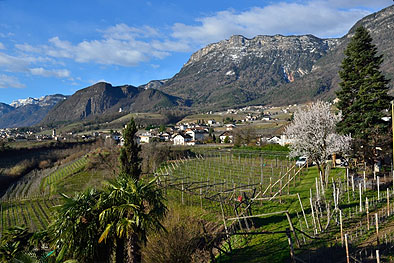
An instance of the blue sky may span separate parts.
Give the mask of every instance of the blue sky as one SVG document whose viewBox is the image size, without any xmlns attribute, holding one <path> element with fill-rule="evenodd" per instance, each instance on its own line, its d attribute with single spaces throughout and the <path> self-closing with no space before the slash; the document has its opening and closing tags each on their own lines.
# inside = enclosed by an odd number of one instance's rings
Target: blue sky
<svg viewBox="0 0 394 263">
<path fill-rule="evenodd" d="M 45 95 L 59 93 L 69 95 L 80 89 L 100 81 L 106 81 L 116 85 L 130 84 L 137 86 L 152 80 L 169 78 L 178 72 L 193 52 L 210 43 L 226 39 L 235 34 L 240 34 L 250 38 L 260 34 L 272 35 L 276 34 L 289 35 L 313 34 L 319 37 L 339 37 L 344 35 L 357 20 L 392 4 L 392 0 L 314 0 L 260 1 L 254 0 L 194 1 L 91 0 L 0 0 L 0 102 L 10 103 L 14 100 L 29 97 L 39 97 Z"/>
</svg>

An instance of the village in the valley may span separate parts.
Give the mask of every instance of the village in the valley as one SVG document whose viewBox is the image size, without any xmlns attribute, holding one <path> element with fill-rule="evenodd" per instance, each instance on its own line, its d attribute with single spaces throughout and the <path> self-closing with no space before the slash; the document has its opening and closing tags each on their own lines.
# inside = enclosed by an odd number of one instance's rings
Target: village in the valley
<svg viewBox="0 0 394 263">
<path fill-rule="evenodd" d="M 187 116 L 175 125 L 141 128 L 138 133 L 137 137 L 140 144 L 158 143 L 164 143 L 178 145 L 223 144 L 233 144 L 238 128 L 250 127 L 253 131 L 253 138 L 251 141 L 256 145 L 267 143 L 275 143 L 283 146 L 290 142 L 283 133 L 283 126 L 290 122 L 292 114 L 301 106 L 295 104 L 281 107 L 253 106 L 249 106 L 238 109 L 230 109 L 220 112 L 208 112 L 204 114 Z M 88 140 L 100 138 L 110 140 L 117 144 L 123 145 L 123 139 L 120 130 L 124 127 L 119 127 L 119 130 L 116 129 L 75 132 L 71 131 L 63 132 L 55 129 L 45 130 L 41 128 L 30 129 L 28 128 L 8 128 L 0 129 L 0 138 L 12 142 L 35 141 L 58 141 L 62 142 L 84 140 Z"/>
</svg>

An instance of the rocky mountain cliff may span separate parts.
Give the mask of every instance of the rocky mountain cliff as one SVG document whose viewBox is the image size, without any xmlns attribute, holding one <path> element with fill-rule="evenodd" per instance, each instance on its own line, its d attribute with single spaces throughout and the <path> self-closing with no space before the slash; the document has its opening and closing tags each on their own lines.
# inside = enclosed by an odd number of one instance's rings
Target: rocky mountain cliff
<svg viewBox="0 0 394 263">
<path fill-rule="evenodd" d="M 164 84 L 160 90 L 173 95 L 192 100 L 194 105 L 212 108 L 230 107 L 236 104 L 240 104 L 260 98 L 268 90 L 279 85 L 292 82 L 311 72 L 314 64 L 341 43 L 338 39 L 321 39 L 311 35 L 297 36 L 286 36 L 276 35 L 274 36 L 258 36 L 252 39 L 248 39 L 242 36 L 233 36 L 229 39 L 208 46 L 194 53 L 178 74 Z"/>
<path fill-rule="evenodd" d="M 100 82 L 78 91 L 66 100 L 55 106 L 44 119 L 42 123 L 46 124 L 62 122 L 78 121 L 104 114 L 113 114 L 119 112 L 145 112 L 156 111 L 160 109 L 171 108 L 178 106 L 185 105 L 185 101 L 176 97 L 168 95 L 156 89 L 147 89 L 128 85 L 115 87 L 108 83 Z"/>
<path fill-rule="evenodd" d="M 311 35 L 295 36 L 257 36 L 251 39 L 236 35 L 227 40 L 211 44 L 195 52 L 188 61 L 174 77 L 164 80 L 154 80 L 138 87 L 128 85 L 115 87 L 107 83 L 99 83 L 78 91 L 66 100 L 59 99 L 55 107 L 50 103 L 46 105 L 46 98 L 21 100 L 14 102 L 15 108 L 0 103 L 0 127 L 10 127 L 31 125 L 43 120 L 42 124 L 76 121 L 92 118 L 104 114 L 113 114 L 120 111 L 129 112 L 146 112 L 172 108 L 185 108 L 197 111 L 213 110 L 257 104 L 281 105 L 306 102 L 320 98 L 333 99 L 340 80 L 338 74 L 345 49 L 356 28 L 363 25 L 370 31 L 379 52 L 384 54 L 383 72 L 391 79 L 391 87 L 394 87 L 394 46 L 393 42 L 394 16 L 394 5 L 359 20 L 342 39 L 322 39 Z M 45 110 L 50 111 L 46 116 Z"/>
<path fill-rule="evenodd" d="M 228 40 L 224 40 L 210 45 L 194 53 L 189 60 L 175 76 L 167 81 L 159 88 L 169 94 L 191 100 L 193 106 L 204 109 L 214 109 L 238 106 L 250 104 L 284 104 L 309 101 L 318 98 L 333 98 L 339 82 L 338 72 L 343 56 L 343 52 L 356 27 L 363 25 L 369 29 L 380 52 L 384 53 L 385 59 L 382 69 L 389 78 L 393 79 L 394 50 L 393 52 L 394 5 L 361 19 L 344 37 L 337 39 L 321 39 L 311 35 L 297 36 L 258 36 L 252 39 L 248 39 L 242 36 L 233 36 Z"/>
<path fill-rule="evenodd" d="M 325 56 L 318 60 L 314 66 L 311 73 L 299 79 L 297 79 L 292 83 L 281 85 L 271 90 L 263 97 L 258 100 L 258 103 L 271 103 L 280 105 L 314 100 L 318 98 L 325 99 L 331 99 L 335 98 L 335 91 L 338 90 L 340 80 L 338 72 L 339 72 L 341 63 L 344 57 L 344 51 L 355 31 L 357 27 L 362 26 L 366 27 L 369 31 L 373 39 L 373 43 L 377 46 L 379 54 L 383 54 L 384 61 L 380 68 L 389 80 L 391 79 L 390 85 L 392 94 L 394 92 L 394 5 L 370 15 L 360 20 L 350 29 L 348 33 L 339 40 L 339 45 Z"/>
<path fill-rule="evenodd" d="M 2 103 L 0 103 L 0 128 L 13 127 L 25 127 L 34 125 L 39 123 L 56 104 L 68 98 L 66 96 L 59 94 L 51 95 L 44 96 L 40 98 L 32 98 L 22 99 L 15 101 L 10 105 Z"/>
</svg>

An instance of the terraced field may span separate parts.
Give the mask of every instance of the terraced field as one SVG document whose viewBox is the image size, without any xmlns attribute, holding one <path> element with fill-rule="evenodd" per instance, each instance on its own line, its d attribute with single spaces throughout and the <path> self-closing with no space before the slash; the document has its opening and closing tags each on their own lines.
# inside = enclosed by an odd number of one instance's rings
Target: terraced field
<svg viewBox="0 0 394 263">
<path fill-rule="evenodd" d="M 5 202 L 1 202 L 1 214 L 0 218 L 1 224 L 1 232 L 6 228 L 14 226 L 27 226 L 31 230 L 42 230 L 46 228 L 52 220 L 54 214 L 53 207 L 58 204 L 60 199 L 32 199 L 30 200 L 21 201 Z"/>
<path fill-rule="evenodd" d="M 64 181 L 65 178 L 68 177 L 72 176 L 80 172 L 85 166 L 87 162 L 87 159 L 88 158 L 84 157 L 79 159 L 56 170 L 52 173 L 47 176 L 41 181 L 40 192 L 46 194 L 52 195 L 56 193 L 57 193 L 57 185 L 60 181 Z"/>
<path fill-rule="evenodd" d="M 22 180 L 12 185 L 1 199 L 0 206 L 0 233 L 7 227 L 26 225 L 30 230 L 42 230 L 46 228 L 54 218 L 54 207 L 62 202 L 59 193 L 73 194 L 76 191 L 82 190 L 92 180 L 100 181 L 104 179 L 96 173 L 88 173 L 84 169 L 88 161 L 88 157 L 83 157 L 61 166 L 52 168 L 44 172 L 33 172 L 26 180 Z"/>
</svg>

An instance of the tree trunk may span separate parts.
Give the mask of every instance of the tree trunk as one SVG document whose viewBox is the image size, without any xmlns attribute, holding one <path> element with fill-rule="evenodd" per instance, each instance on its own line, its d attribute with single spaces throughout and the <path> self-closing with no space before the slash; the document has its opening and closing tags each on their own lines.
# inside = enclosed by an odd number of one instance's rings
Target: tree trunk
<svg viewBox="0 0 394 263">
<path fill-rule="evenodd" d="M 125 261 L 124 253 L 125 249 L 125 243 L 124 239 L 118 238 L 116 241 L 116 263 L 124 263 Z"/>
<path fill-rule="evenodd" d="M 131 233 L 129 237 L 127 239 L 126 249 L 125 253 L 127 257 L 127 262 L 130 263 L 141 263 L 142 259 L 141 254 L 141 247 L 139 241 L 138 235 L 135 233 Z"/>
<path fill-rule="evenodd" d="M 326 164 L 324 163 L 319 164 L 321 163 L 317 161 L 316 160 L 316 164 L 318 168 L 319 173 L 318 178 L 318 180 L 320 180 L 319 175 L 320 177 L 320 171 L 322 175 L 322 182 L 324 187 L 325 181 L 325 170 Z"/>
</svg>

